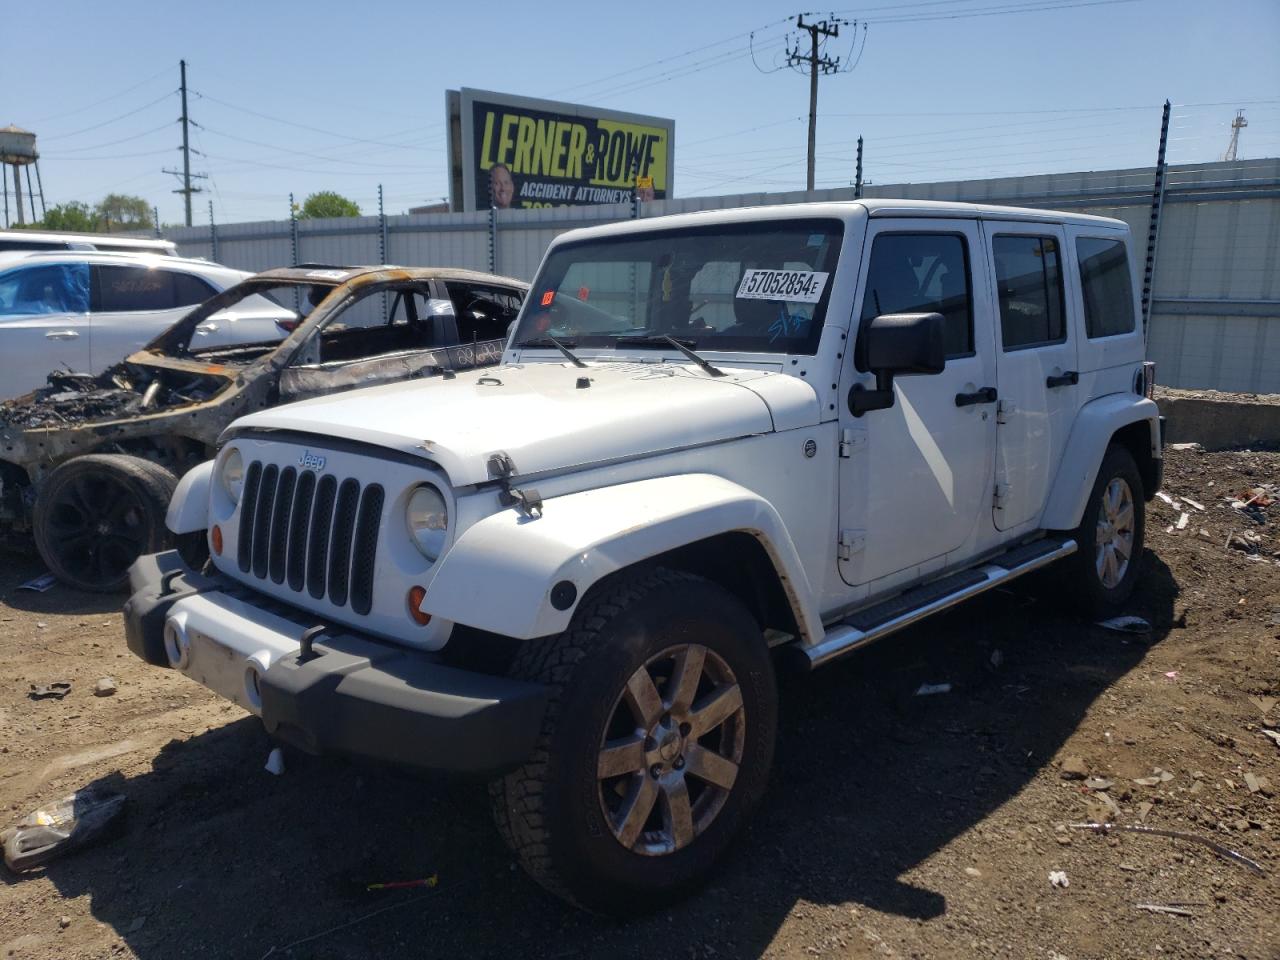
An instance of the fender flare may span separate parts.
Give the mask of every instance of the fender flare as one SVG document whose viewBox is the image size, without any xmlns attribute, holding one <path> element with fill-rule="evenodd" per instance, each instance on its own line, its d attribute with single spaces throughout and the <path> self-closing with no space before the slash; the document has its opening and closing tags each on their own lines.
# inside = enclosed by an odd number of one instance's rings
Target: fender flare
<svg viewBox="0 0 1280 960">
<path fill-rule="evenodd" d="M 513 508 L 492 515 L 467 528 L 440 561 L 421 606 L 422 611 L 444 619 L 508 637 L 525 639 L 556 634 L 566 629 L 581 598 L 604 576 L 668 551 L 724 533 L 743 532 L 758 538 L 772 562 L 803 637 L 820 638 L 824 633 L 807 576 L 786 527 L 775 508 L 756 493 L 721 477 L 708 474 L 686 474 L 638 481 L 551 498 L 544 501 L 542 515 L 531 519 Z M 565 580 L 577 591 L 572 603 L 559 610 L 552 601 L 552 589 Z"/>
<path fill-rule="evenodd" d="M 214 461 L 209 460 L 194 467 L 185 473 L 180 480 L 170 501 L 165 520 L 167 528 L 176 535 L 206 530 L 208 525 L 209 490 L 212 480 Z"/>
<path fill-rule="evenodd" d="M 1071 530 L 1079 525 L 1107 446 L 1117 431 L 1134 423 L 1147 421 L 1150 432 L 1151 454 L 1154 459 L 1161 459 L 1159 411 L 1154 401 L 1145 398 L 1135 399 L 1132 394 L 1122 393 L 1104 396 L 1085 404 L 1077 414 L 1043 513 L 1041 528 L 1051 530 Z"/>
</svg>

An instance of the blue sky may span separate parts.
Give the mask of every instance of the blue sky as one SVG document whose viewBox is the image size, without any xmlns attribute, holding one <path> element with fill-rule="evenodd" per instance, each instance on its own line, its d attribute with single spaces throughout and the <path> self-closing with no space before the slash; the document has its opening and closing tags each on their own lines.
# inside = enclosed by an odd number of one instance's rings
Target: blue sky
<svg viewBox="0 0 1280 960">
<path fill-rule="evenodd" d="M 83 2 L 11 5 L 0 43 L 1 119 L 37 132 L 46 200 L 95 202 L 111 190 L 140 195 L 158 207 L 163 222 L 182 222 L 182 201 L 162 167 L 181 167 L 177 61 L 188 61 L 196 170 L 211 174 L 195 204 L 195 223 L 207 223 L 210 199 L 219 223 L 287 217 L 287 195 L 337 189 L 374 214 L 378 183 L 384 184 L 388 213 L 437 200 L 447 194 L 443 91 L 468 86 L 670 117 L 676 121 L 675 191 L 678 196 L 803 188 L 809 80 L 777 65 L 796 7 L 764 2 L 634 4 L 331 2 L 285 3 Z M 855 138 L 866 137 L 866 178 L 885 183 L 1147 165 L 1153 162 L 1162 100 L 1175 102 L 1170 162 L 1197 163 L 1221 157 L 1236 107 L 1247 110 L 1240 157 L 1280 156 L 1280 1 L 1266 0 L 1213 4 L 1187 0 L 872 0 L 836 14 L 860 22 L 855 46 L 848 26 L 826 51 L 858 66 L 820 81 L 817 185 L 838 187 L 852 181 Z"/>
</svg>

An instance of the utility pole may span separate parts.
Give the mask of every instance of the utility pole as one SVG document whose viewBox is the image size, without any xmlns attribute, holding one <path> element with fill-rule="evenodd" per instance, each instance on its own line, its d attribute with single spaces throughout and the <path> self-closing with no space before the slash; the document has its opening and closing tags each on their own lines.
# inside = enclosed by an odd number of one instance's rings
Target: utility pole
<svg viewBox="0 0 1280 960">
<path fill-rule="evenodd" d="M 1244 118 L 1244 110 L 1240 108 L 1231 124 L 1232 132 L 1228 147 L 1222 158 L 1223 161 L 1235 161 L 1237 158 L 1237 152 L 1239 140 L 1240 130 L 1248 125 L 1248 121 Z"/>
<path fill-rule="evenodd" d="M 849 22 L 837 19 L 810 24 L 805 23 L 802 14 L 796 17 L 796 29 L 810 33 L 810 52 L 801 54 L 799 40 L 787 53 L 787 65 L 792 67 L 804 63 L 808 65 L 810 77 L 810 101 L 808 131 L 807 172 L 807 191 L 814 191 L 815 175 L 816 120 L 819 72 L 829 74 L 839 71 L 840 61 L 819 52 L 821 39 L 839 37 L 839 26 Z"/>
<path fill-rule="evenodd" d="M 192 178 L 207 179 L 207 174 L 192 174 L 190 169 L 189 120 L 185 60 L 180 60 L 180 75 L 182 140 L 183 168 L 181 172 L 166 169 L 161 172 L 181 177 L 183 186 L 173 192 L 185 195 L 185 223 L 188 227 L 192 226 L 192 195 L 197 192 L 201 192 L 201 188 L 192 186 Z"/>
</svg>

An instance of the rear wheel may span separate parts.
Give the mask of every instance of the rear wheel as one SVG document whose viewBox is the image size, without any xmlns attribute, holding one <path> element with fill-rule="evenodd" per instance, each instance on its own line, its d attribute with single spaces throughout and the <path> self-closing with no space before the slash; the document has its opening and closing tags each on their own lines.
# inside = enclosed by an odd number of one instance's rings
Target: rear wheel
<svg viewBox="0 0 1280 960">
<path fill-rule="evenodd" d="M 1083 600 L 1089 613 L 1095 615 L 1112 615 L 1128 600 L 1133 591 L 1144 546 L 1145 524 L 1145 505 L 1142 479 L 1132 455 L 1124 447 L 1112 445 L 1105 454 L 1079 526 L 1074 534 L 1079 550 L 1068 561 L 1074 570 L 1078 597 Z"/>
<path fill-rule="evenodd" d="M 129 567 L 139 556 L 166 548 L 172 542 L 163 520 L 177 481 L 173 474 L 161 466 L 133 456 L 118 454 L 91 454 L 69 460 L 57 467 L 39 489 L 34 516 L 34 536 L 41 558 L 60 581 L 81 589 L 106 593 L 126 587 Z"/>
<path fill-rule="evenodd" d="M 675 899 L 704 879 L 721 857 L 763 793 L 771 764 L 776 723 L 776 694 L 771 663 L 758 626 L 742 604 L 716 584 L 682 573 L 660 569 L 621 580 L 585 603 L 564 635 L 528 642 L 517 659 L 515 674 L 549 684 L 553 694 L 534 755 L 526 765 L 490 785 L 497 826 L 532 877 L 555 894 L 587 908 L 615 914 L 633 914 Z"/>
</svg>

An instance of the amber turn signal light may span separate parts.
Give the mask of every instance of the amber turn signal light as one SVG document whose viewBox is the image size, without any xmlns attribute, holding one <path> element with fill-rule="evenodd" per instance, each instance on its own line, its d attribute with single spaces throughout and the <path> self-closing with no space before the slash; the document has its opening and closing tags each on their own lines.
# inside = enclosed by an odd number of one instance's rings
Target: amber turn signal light
<svg viewBox="0 0 1280 960">
<path fill-rule="evenodd" d="M 215 524 L 212 528 L 210 538 L 212 548 L 215 554 L 221 556 L 223 549 L 223 537 L 222 532 L 219 526 Z"/>
<path fill-rule="evenodd" d="M 425 626 L 430 623 L 431 615 L 420 610 L 420 606 L 426 595 L 426 589 L 421 586 L 414 586 L 408 591 L 407 598 L 408 611 L 411 618 L 420 626 Z"/>
</svg>

